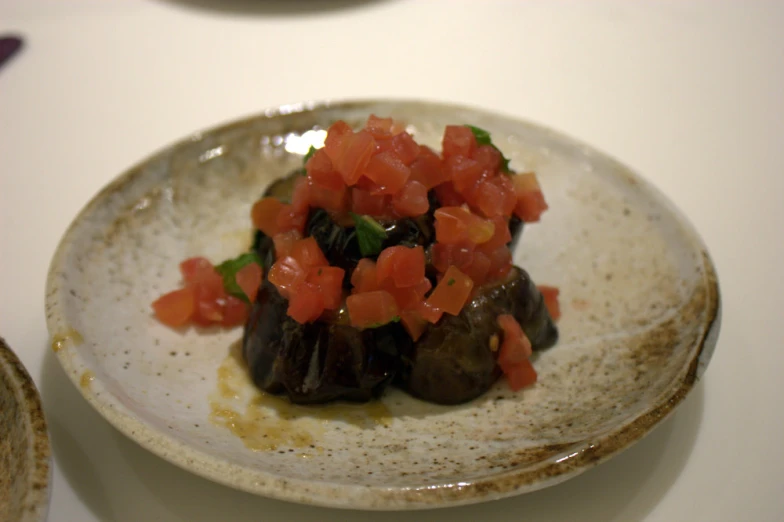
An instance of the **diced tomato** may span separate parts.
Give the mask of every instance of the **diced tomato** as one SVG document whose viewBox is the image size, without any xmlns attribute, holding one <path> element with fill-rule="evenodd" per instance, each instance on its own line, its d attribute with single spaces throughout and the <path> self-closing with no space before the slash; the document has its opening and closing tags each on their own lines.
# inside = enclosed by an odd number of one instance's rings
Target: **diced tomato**
<svg viewBox="0 0 784 522">
<path fill-rule="evenodd" d="M 353 188 L 351 193 L 352 195 L 351 201 L 352 211 L 357 214 L 378 217 L 384 215 L 389 204 L 389 196 L 378 194 L 373 194 L 365 190 L 357 188 Z"/>
<path fill-rule="evenodd" d="M 472 131 L 464 126 L 450 125 L 446 127 L 442 142 L 442 149 L 444 157 L 461 156 L 470 158 L 477 146 L 476 139 Z"/>
<path fill-rule="evenodd" d="M 434 267 L 441 273 L 446 272 L 449 267 L 453 265 L 462 270 L 471 265 L 473 261 L 473 246 L 467 243 L 449 244 L 440 242 L 436 242 L 431 247 L 431 261 Z"/>
<path fill-rule="evenodd" d="M 502 215 L 507 216 L 511 216 L 517 203 L 517 196 L 513 182 L 507 174 L 498 174 L 492 178 L 491 182 L 497 186 L 501 192 L 501 198 L 497 203 L 501 210 Z"/>
<path fill-rule="evenodd" d="M 416 217 L 424 214 L 429 210 L 428 192 L 426 187 L 421 182 L 409 180 L 403 188 L 393 197 L 392 202 L 393 207 L 396 213 L 403 217 Z"/>
<path fill-rule="evenodd" d="M 291 257 L 294 258 L 302 269 L 306 271 L 312 267 L 329 266 L 328 261 L 324 255 L 314 237 L 310 236 L 294 242 L 292 246 Z"/>
<path fill-rule="evenodd" d="M 468 241 L 474 244 L 481 244 L 487 242 L 494 236 L 495 226 L 493 222 L 479 217 L 462 207 L 441 207 L 435 211 L 435 228 L 437 241 L 450 244 L 458 244 Z"/>
<path fill-rule="evenodd" d="M 461 206 L 465 201 L 464 197 L 456 191 L 451 181 L 447 181 L 435 187 L 436 195 L 439 201 L 442 206 Z"/>
<path fill-rule="evenodd" d="M 353 288 L 352 293 L 359 293 L 375 291 L 379 289 L 379 286 L 377 282 L 377 274 L 376 263 L 370 259 L 366 258 L 361 258 L 351 275 L 351 283 Z"/>
<path fill-rule="evenodd" d="M 455 188 L 458 192 L 463 193 L 476 184 L 480 179 L 485 171 L 478 162 L 469 158 L 461 156 L 451 156 L 445 160 L 445 168 Z"/>
<path fill-rule="evenodd" d="M 517 203 L 514 211 L 516 215 L 525 222 L 535 222 L 539 221 L 541 215 L 548 207 L 535 174 L 531 173 L 517 174 L 513 179 L 517 197 Z"/>
<path fill-rule="evenodd" d="M 345 212 L 349 207 L 348 188 L 344 184 L 337 190 L 320 186 L 312 183 L 309 190 L 309 201 L 311 206 L 324 209 L 331 212 Z"/>
<path fill-rule="evenodd" d="M 324 296 L 321 291 L 316 285 L 301 281 L 291 293 L 289 297 L 289 305 L 287 311 L 288 315 L 298 322 L 303 324 L 317 320 L 325 310 Z"/>
<path fill-rule="evenodd" d="M 497 324 L 503 329 L 503 340 L 498 358 L 498 363 L 502 370 L 509 367 L 517 365 L 527 360 L 532 355 L 532 347 L 530 341 L 525 334 L 516 319 L 511 314 L 500 314 L 497 319 Z"/>
<path fill-rule="evenodd" d="M 241 268 L 237 273 L 235 277 L 236 282 L 247 296 L 251 302 L 255 302 L 258 290 L 261 284 L 263 273 L 262 267 L 256 263 L 250 263 Z"/>
<path fill-rule="evenodd" d="M 482 252 L 474 250 L 471 263 L 464 268 L 460 269 L 471 278 L 475 286 L 480 286 L 488 281 L 488 277 L 491 267 L 491 260 Z"/>
<path fill-rule="evenodd" d="M 490 180 L 485 180 L 478 183 L 476 187 L 475 196 L 472 202 L 474 207 L 479 209 L 482 215 L 490 218 L 504 216 L 504 210 L 501 205 L 504 200 L 504 194 L 501 188 Z"/>
<path fill-rule="evenodd" d="M 537 192 L 524 193 L 518 196 L 518 200 L 515 209 L 515 214 L 526 223 L 539 222 L 542 213 L 549 208 L 544 198 L 543 193 L 541 191 Z"/>
<path fill-rule="evenodd" d="M 316 286 L 321 292 L 325 310 L 336 310 L 340 307 L 342 300 L 342 285 L 345 271 L 339 267 L 323 266 L 309 268 L 306 281 Z"/>
<path fill-rule="evenodd" d="M 164 324 L 171 327 L 179 327 L 185 325 L 192 317 L 195 311 L 195 292 L 193 287 L 186 287 L 168 293 L 163 295 L 153 302 L 152 305 L 156 318 Z"/>
<path fill-rule="evenodd" d="M 273 264 L 268 273 L 268 279 L 278 290 L 283 297 L 288 297 L 291 290 L 300 283 L 304 281 L 306 276 L 306 272 L 296 259 L 290 256 L 286 256 L 279 259 Z"/>
<path fill-rule="evenodd" d="M 296 179 L 292 193 L 291 208 L 295 213 L 302 214 L 307 214 L 309 209 L 310 199 L 310 183 L 307 177 L 303 176 Z"/>
<path fill-rule="evenodd" d="M 482 218 L 470 212 L 466 212 L 464 218 L 467 225 L 466 233 L 469 241 L 477 246 L 487 242 L 494 236 L 495 230 L 495 226 L 493 222 Z"/>
<path fill-rule="evenodd" d="M 253 225 L 267 235 L 271 236 L 278 232 L 278 217 L 284 208 L 284 204 L 274 197 L 267 197 L 259 200 L 252 206 L 251 215 Z"/>
<path fill-rule="evenodd" d="M 353 134 L 351 127 L 344 121 L 338 120 L 329 127 L 323 149 L 331 161 L 333 166 L 337 166 L 337 160 L 343 156 L 347 145 L 347 138 Z"/>
<path fill-rule="evenodd" d="M 290 230 L 296 230 L 302 233 L 304 229 L 307 219 L 307 212 L 299 212 L 294 210 L 293 206 L 284 204 L 277 217 L 277 228 L 275 233 L 282 232 L 286 232 Z"/>
<path fill-rule="evenodd" d="M 538 288 L 544 299 L 545 305 L 552 319 L 556 321 L 560 318 L 561 314 L 559 300 L 559 289 L 556 287 L 541 285 Z"/>
<path fill-rule="evenodd" d="M 442 279 L 425 302 L 431 306 L 451 315 L 458 315 L 468 300 L 474 285 L 472 279 L 453 266 L 449 266 Z"/>
<path fill-rule="evenodd" d="M 508 383 L 513 391 L 518 391 L 533 384 L 537 381 L 537 374 L 530 361 L 531 360 L 527 360 L 515 366 L 506 368 L 504 372 Z"/>
<path fill-rule="evenodd" d="M 393 118 L 380 118 L 371 114 L 367 121 L 365 128 L 375 139 L 382 139 L 390 137 L 392 134 L 392 130 L 394 123 Z"/>
<path fill-rule="evenodd" d="M 302 234 L 297 230 L 291 230 L 286 232 L 280 233 L 273 236 L 273 243 L 274 241 L 276 259 L 279 259 L 283 257 L 290 256 L 294 243 L 298 240 L 302 239 Z"/>
<path fill-rule="evenodd" d="M 346 303 L 351 323 L 353 327 L 364 328 L 385 324 L 398 317 L 399 311 L 395 301 L 392 295 L 385 291 L 379 290 L 380 291 L 367 292 L 355 294 L 347 297 Z"/>
<path fill-rule="evenodd" d="M 365 131 L 361 131 L 355 134 L 346 136 L 345 141 L 344 151 L 337 159 L 331 158 L 335 168 L 341 175 L 347 185 L 351 186 L 355 184 L 366 170 L 370 161 L 376 150 L 376 142 L 369 132 Z"/>
<path fill-rule="evenodd" d="M 310 179 L 321 187 L 336 191 L 342 190 L 345 186 L 345 183 L 342 177 L 338 172 L 334 170 L 332 163 L 324 148 L 316 151 L 306 164 L 306 170 Z"/>
<path fill-rule="evenodd" d="M 410 166 L 411 170 L 411 179 L 418 181 L 424 185 L 429 190 L 445 182 L 450 180 L 448 172 L 444 169 L 442 160 L 432 149 L 422 146 L 419 155 Z"/>
<path fill-rule="evenodd" d="M 496 148 L 490 145 L 481 145 L 476 148 L 471 156 L 471 158 L 477 161 L 483 168 L 485 170 L 492 172 L 498 171 L 502 160 L 502 155 Z"/>
<path fill-rule="evenodd" d="M 210 276 L 215 273 L 214 267 L 210 261 L 203 257 L 193 257 L 181 262 L 179 266 L 183 281 L 187 284 L 191 284 L 196 283 L 205 278 Z"/>
<path fill-rule="evenodd" d="M 447 206 L 443 206 L 434 211 L 436 238 L 439 243 L 450 244 L 458 244 L 467 241 L 467 231 L 468 227 L 464 217 L 466 210 L 460 207 Z"/>
<path fill-rule="evenodd" d="M 410 166 L 419 155 L 420 149 L 418 144 L 414 140 L 410 134 L 403 132 L 393 137 L 390 141 L 393 150 L 405 165 Z"/>
<path fill-rule="evenodd" d="M 249 306 L 239 299 L 233 296 L 227 296 L 223 305 L 223 317 L 221 323 L 222 326 L 227 327 L 232 327 L 241 325 L 245 323 L 249 314 Z"/>
<path fill-rule="evenodd" d="M 408 309 L 413 307 L 423 300 L 428 291 L 432 288 L 432 284 L 428 278 L 423 278 L 418 284 L 411 286 L 402 288 L 395 286 L 394 282 L 390 279 L 385 280 L 381 285 L 381 289 L 390 293 L 394 298 L 400 310 Z"/>
<path fill-rule="evenodd" d="M 430 305 L 427 301 L 422 301 L 412 308 L 412 310 L 419 314 L 425 320 L 432 324 L 436 324 L 441 318 L 443 314 L 443 311 Z"/>
<path fill-rule="evenodd" d="M 420 284 L 425 275 L 425 258 L 423 246 L 417 246 L 412 248 L 404 246 L 393 246 L 385 249 L 381 252 L 377 260 L 377 281 L 380 285 L 387 279 L 391 279 L 398 288 L 405 288 Z"/>
<path fill-rule="evenodd" d="M 490 268 L 487 277 L 487 281 L 494 281 L 501 280 L 507 277 L 512 267 L 512 256 L 510 250 L 505 245 L 492 251 L 483 251 L 484 254 L 487 255 L 490 260 Z"/>
<path fill-rule="evenodd" d="M 401 321 L 404 327 L 413 341 L 417 341 L 425 331 L 429 323 L 415 310 L 404 310 L 400 312 Z"/>
<path fill-rule="evenodd" d="M 371 180 L 379 186 L 377 193 L 386 194 L 396 194 L 404 186 L 410 175 L 410 170 L 394 152 L 381 152 L 370 159 L 364 172 L 365 176 Z"/>
<path fill-rule="evenodd" d="M 222 303 L 224 302 L 227 296 L 223 287 L 222 279 L 217 275 L 217 284 L 211 281 L 203 281 L 195 286 L 195 295 L 196 309 L 194 315 L 194 322 L 203 326 L 208 326 L 213 323 L 222 321 L 224 316 Z"/>
<path fill-rule="evenodd" d="M 481 244 L 478 249 L 485 253 L 487 252 L 491 252 L 498 248 L 505 247 L 510 242 L 512 238 L 507 219 L 503 217 L 497 217 L 492 219 L 494 226 L 494 232 L 492 237 L 486 242 Z"/>
</svg>

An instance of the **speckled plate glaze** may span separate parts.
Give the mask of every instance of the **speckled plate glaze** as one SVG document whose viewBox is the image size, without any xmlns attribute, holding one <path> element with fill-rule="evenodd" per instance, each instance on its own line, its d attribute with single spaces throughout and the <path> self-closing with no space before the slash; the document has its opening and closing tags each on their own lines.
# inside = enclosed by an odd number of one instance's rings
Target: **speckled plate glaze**
<svg viewBox="0 0 784 522">
<path fill-rule="evenodd" d="M 47 427 L 38 392 L 31 378 L 18 358 L 4 340 L 0 337 L 0 519 L 4 522 L 40 522 L 46 519 L 49 501 L 50 467 L 51 453 Z"/>
<path fill-rule="evenodd" d="M 611 457 L 644 436 L 682 401 L 709 361 L 719 330 L 719 294 L 715 272 L 702 241 L 679 212 L 654 188 L 614 160 L 578 142 L 537 125 L 470 108 L 414 101 L 360 101 L 283 106 L 252 118 L 196 134 L 151 156 L 112 182 L 86 206 L 65 235 L 51 263 L 46 300 L 48 324 L 60 362 L 88 401 L 112 424 L 152 452 L 204 477 L 257 494 L 310 504 L 367 509 L 411 509 L 473 503 L 528 492 L 562 482 Z M 488 129 L 518 171 L 536 170 L 551 208 L 539 223 L 526 228 L 514 259 L 540 283 L 560 286 L 563 313 L 560 344 L 536 358 L 539 382 L 532 388 L 513 394 L 503 381 L 479 400 L 455 408 L 422 403 L 392 389 L 379 405 L 298 409 L 255 392 L 231 350 L 242 331 L 171 331 L 152 318 L 150 304 L 160 293 L 178 287 L 178 262 L 192 255 L 205 255 L 216 262 L 236 255 L 250 245 L 249 208 L 268 183 L 300 165 L 309 140 L 338 118 L 359 125 L 369 114 L 390 115 L 407 123 L 419 141 L 438 147 L 445 124 L 468 123 Z"/>
</svg>

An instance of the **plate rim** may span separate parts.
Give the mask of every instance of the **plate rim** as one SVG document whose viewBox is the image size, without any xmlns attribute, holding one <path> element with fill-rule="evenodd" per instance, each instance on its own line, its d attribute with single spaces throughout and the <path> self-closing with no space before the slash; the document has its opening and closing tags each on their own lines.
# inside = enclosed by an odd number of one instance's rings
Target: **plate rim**
<svg viewBox="0 0 784 522">
<path fill-rule="evenodd" d="M 422 509 L 464 505 L 512 496 L 548 487 L 574 477 L 619 453 L 643 438 L 658 424 L 668 417 L 689 393 L 705 371 L 716 345 L 721 323 L 721 300 L 717 272 L 704 242 L 690 221 L 667 196 L 635 171 L 612 156 L 580 140 L 530 120 L 476 106 L 414 98 L 360 98 L 356 99 L 334 99 L 283 104 L 246 117 L 231 120 L 195 131 L 156 150 L 120 173 L 94 194 L 73 219 L 59 241 L 48 270 L 45 302 L 48 328 L 50 337 L 68 328 L 64 315 L 62 293 L 58 278 L 71 238 L 80 222 L 107 196 L 121 189 L 142 173 L 145 165 L 175 149 L 254 122 L 321 110 L 355 109 L 375 105 L 419 105 L 448 110 L 463 111 L 523 124 L 607 161 L 650 194 L 652 198 L 674 217 L 692 244 L 701 252 L 707 312 L 701 336 L 692 347 L 694 354 L 680 383 L 675 383 L 647 411 L 628 422 L 607 431 L 570 457 L 531 468 L 504 471 L 467 482 L 451 484 L 423 484 L 419 487 L 387 487 L 354 485 L 289 478 L 275 474 L 243 467 L 189 446 L 163 431 L 156 430 L 141 420 L 104 402 L 79 384 L 79 374 L 72 358 L 76 344 L 69 338 L 55 354 L 77 390 L 109 423 L 150 452 L 190 472 L 223 485 L 266 497 L 318 506 L 374 510 L 395 510 Z"/>
<path fill-rule="evenodd" d="M 25 430 L 28 436 L 29 447 L 27 452 L 32 465 L 29 488 L 23 500 L 23 513 L 17 522 L 34 522 L 46 520 L 50 501 L 52 470 L 52 453 L 48 427 L 40 395 L 32 378 L 22 362 L 4 338 L 0 336 L 0 370 L 8 377 L 17 402 L 25 414 Z"/>
</svg>

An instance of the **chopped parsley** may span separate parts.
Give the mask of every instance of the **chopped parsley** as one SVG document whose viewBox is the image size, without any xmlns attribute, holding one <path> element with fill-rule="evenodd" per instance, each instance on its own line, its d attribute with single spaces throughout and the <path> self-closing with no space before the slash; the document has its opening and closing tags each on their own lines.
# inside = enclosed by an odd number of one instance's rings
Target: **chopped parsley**
<svg viewBox="0 0 784 522">
<path fill-rule="evenodd" d="M 504 156 L 500 149 L 492 143 L 491 137 L 489 132 L 483 129 L 469 125 L 464 125 L 471 130 L 475 137 L 478 144 L 481 145 L 489 145 L 499 152 L 501 155 L 501 168 L 504 172 L 509 173 L 511 172 L 509 166 L 510 160 Z"/>
<path fill-rule="evenodd" d="M 365 327 L 366 328 L 376 328 L 384 326 L 388 324 L 396 322 L 400 322 L 401 319 L 400 316 L 394 316 L 391 320 L 385 323 L 373 323 Z"/>
<path fill-rule="evenodd" d="M 311 145 L 308 151 L 305 155 L 303 159 L 303 165 L 316 153 L 318 149 L 317 149 Z"/>
<path fill-rule="evenodd" d="M 350 214 L 354 222 L 358 241 L 361 253 L 363 257 L 372 256 L 378 254 L 382 248 L 383 242 L 387 237 L 386 231 L 376 220 L 369 216 L 365 215 L 361 216 L 352 212 Z"/>
<path fill-rule="evenodd" d="M 450 278 L 447 282 L 447 286 L 453 286 L 455 283 L 456 282 L 454 278 Z"/>
<path fill-rule="evenodd" d="M 242 268 L 249 264 L 254 263 L 262 265 L 261 258 L 254 252 L 251 252 L 242 254 L 236 258 L 225 261 L 214 268 L 222 277 L 224 288 L 228 294 L 236 297 L 247 303 L 251 303 L 248 297 L 236 281 L 236 275 Z"/>
</svg>

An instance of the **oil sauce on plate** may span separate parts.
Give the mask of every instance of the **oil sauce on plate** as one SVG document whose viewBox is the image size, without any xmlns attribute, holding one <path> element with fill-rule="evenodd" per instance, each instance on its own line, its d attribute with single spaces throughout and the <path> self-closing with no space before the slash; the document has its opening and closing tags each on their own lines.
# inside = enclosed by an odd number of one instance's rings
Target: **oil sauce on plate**
<svg viewBox="0 0 784 522">
<path fill-rule="evenodd" d="M 250 378 L 248 368 L 242 359 L 240 341 L 232 345 L 228 354 L 217 370 L 217 387 L 210 399 L 210 420 L 214 424 L 228 429 L 241 440 L 247 448 L 256 451 L 272 451 L 281 448 L 308 448 L 320 451 L 317 441 L 324 432 L 326 423 L 341 422 L 355 429 L 371 429 L 377 426 L 388 426 L 391 421 L 390 412 L 384 404 L 378 400 L 363 404 L 335 403 L 322 405 L 304 406 L 292 404 L 287 399 L 262 392 L 255 387 Z M 308 456 L 305 452 L 302 457 Z"/>
</svg>

